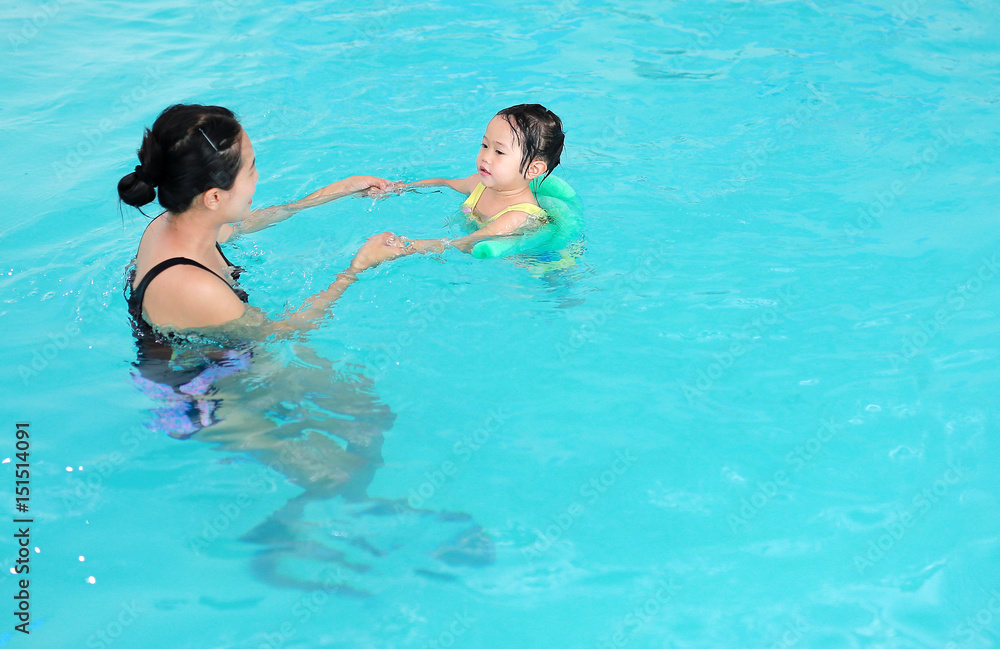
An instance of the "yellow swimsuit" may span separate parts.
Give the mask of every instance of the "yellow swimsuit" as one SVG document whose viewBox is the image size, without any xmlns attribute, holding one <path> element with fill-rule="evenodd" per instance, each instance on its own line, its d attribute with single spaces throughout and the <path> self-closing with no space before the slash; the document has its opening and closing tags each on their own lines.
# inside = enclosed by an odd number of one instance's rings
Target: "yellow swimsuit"
<svg viewBox="0 0 1000 649">
<path fill-rule="evenodd" d="M 471 217 L 481 227 L 486 225 L 495 220 L 505 213 L 513 211 L 523 211 L 530 216 L 545 220 L 546 216 L 546 211 L 539 206 L 526 203 L 520 203 L 504 208 L 492 217 L 485 221 L 481 221 L 475 213 L 475 207 L 485 188 L 483 184 L 479 183 L 462 205 L 462 211 Z"/>
</svg>

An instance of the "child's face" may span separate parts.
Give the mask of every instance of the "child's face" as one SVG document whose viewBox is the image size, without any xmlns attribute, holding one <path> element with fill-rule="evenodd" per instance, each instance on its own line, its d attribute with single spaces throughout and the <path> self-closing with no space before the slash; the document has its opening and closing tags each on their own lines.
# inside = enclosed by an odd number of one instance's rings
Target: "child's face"
<svg viewBox="0 0 1000 649">
<path fill-rule="evenodd" d="M 523 151 L 516 139 L 512 128 L 503 117 L 496 116 L 488 124 L 477 159 L 477 168 L 481 182 L 485 187 L 498 190 L 517 188 L 528 183 L 520 168 Z"/>
</svg>

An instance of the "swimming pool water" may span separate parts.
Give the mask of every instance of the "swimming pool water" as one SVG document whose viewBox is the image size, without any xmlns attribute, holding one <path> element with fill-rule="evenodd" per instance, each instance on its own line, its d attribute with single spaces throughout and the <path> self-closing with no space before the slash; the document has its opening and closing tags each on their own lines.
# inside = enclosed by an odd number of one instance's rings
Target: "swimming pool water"
<svg viewBox="0 0 1000 649">
<path fill-rule="evenodd" d="M 33 486 L 32 635 L 22 639 L 8 613 L 0 642 L 45 647 L 988 647 L 1000 639 L 997 470 L 998 242 L 995 196 L 997 18 L 985 1 L 903 0 L 893 3 L 736 2 L 370 3 L 363 6 L 221 0 L 191 8 L 165 2 L 9 3 L 0 10 L 5 65 L 0 73 L 4 216 L 0 224 L 5 445 L 13 455 L 12 423 L 31 421 Z M 142 131 L 166 105 L 180 101 L 224 104 L 239 113 L 259 156 L 258 206 L 288 201 L 353 172 L 405 179 L 470 173 L 483 127 L 497 109 L 527 101 L 544 103 L 563 118 L 568 137 L 560 175 L 577 188 L 586 203 L 586 254 L 576 269 L 542 278 L 507 260 L 477 261 L 458 254 L 401 260 L 365 274 L 336 307 L 332 318 L 305 339 L 261 344 L 253 373 L 225 385 L 233 430 L 176 441 L 150 422 L 158 405 L 129 379 L 134 350 L 121 291 L 145 218 L 116 208 L 115 182 L 132 167 Z M 256 306 L 277 315 L 328 284 L 367 235 L 384 230 L 420 237 L 447 234 L 460 196 L 445 192 L 329 203 L 227 247 Z M 329 433 L 349 429 L 381 448 L 383 463 L 343 469 Z M 324 496 L 301 486 L 340 470 L 367 489 Z M 2 596 L 13 596 L 13 523 L 4 528 Z M 266 444 L 239 437 L 252 424 Z M 4 492 L 13 497 L 13 472 L 7 463 Z"/>
</svg>

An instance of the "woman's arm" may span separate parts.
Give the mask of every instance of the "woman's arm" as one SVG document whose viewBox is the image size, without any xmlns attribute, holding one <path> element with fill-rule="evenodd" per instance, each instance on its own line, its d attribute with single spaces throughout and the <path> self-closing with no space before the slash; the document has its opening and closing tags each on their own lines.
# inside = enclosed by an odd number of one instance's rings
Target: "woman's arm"
<svg viewBox="0 0 1000 649">
<path fill-rule="evenodd" d="M 163 323 L 160 328 L 184 333 L 191 331 L 210 335 L 216 333 L 251 339 L 262 339 L 274 334 L 308 331 L 316 327 L 327 311 L 356 280 L 359 273 L 390 259 L 413 252 L 412 246 L 404 248 L 404 241 L 391 233 L 385 232 L 368 238 L 358 251 L 349 266 L 324 290 L 308 298 L 298 310 L 279 320 L 271 320 L 262 312 L 241 302 L 225 281 L 199 268 L 188 266 L 177 266 L 164 271 L 148 289 L 143 304 L 146 312 L 152 322 Z"/>
<path fill-rule="evenodd" d="M 221 243 L 241 234 L 259 231 L 288 218 L 303 209 L 320 205 L 350 195 L 370 191 L 383 192 L 393 184 L 391 181 L 376 177 L 363 175 L 349 177 L 331 184 L 299 200 L 289 204 L 269 207 L 252 211 L 249 218 L 234 225 L 224 225 L 220 230 L 218 241 Z"/>
<path fill-rule="evenodd" d="M 358 273 L 373 267 L 384 261 L 414 252 L 412 246 L 407 247 L 404 240 L 388 231 L 368 238 L 356 254 L 348 268 L 337 275 L 337 279 L 324 290 L 308 298 L 299 309 L 283 320 L 272 323 L 274 328 L 280 330 L 305 331 L 316 327 L 317 323 L 331 306 L 341 297 L 348 287 L 356 281 Z"/>
</svg>

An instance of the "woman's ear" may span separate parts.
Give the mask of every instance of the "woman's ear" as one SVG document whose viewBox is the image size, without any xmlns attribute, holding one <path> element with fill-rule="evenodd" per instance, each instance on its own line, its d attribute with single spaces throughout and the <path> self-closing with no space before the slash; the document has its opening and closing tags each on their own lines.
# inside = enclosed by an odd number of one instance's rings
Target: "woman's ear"
<svg viewBox="0 0 1000 649">
<path fill-rule="evenodd" d="M 525 175 L 526 179 L 531 180 L 544 174 L 547 170 L 547 164 L 543 161 L 539 159 L 535 159 L 530 164 Z"/>
<path fill-rule="evenodd" d="M 218 208 L 221 201 L 221 194 L 219 188 L 211 188 L 203 193 L 200 199 L 204 207 L 210 210 L 214 210 Z"/>
</svg>

